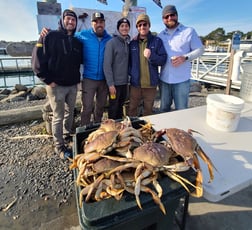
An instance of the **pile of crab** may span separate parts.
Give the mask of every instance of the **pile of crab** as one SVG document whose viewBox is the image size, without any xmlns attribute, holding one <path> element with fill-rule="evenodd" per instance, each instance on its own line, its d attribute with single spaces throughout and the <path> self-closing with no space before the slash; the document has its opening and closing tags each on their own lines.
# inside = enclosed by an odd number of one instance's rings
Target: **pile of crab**
<svg viewBox="0 0 252 230">
<path fill-rule="evenodd" d="M 70 169 L 78 168 L 76 181 L 77 186 L 81 186 L 81 191 L 79 195 L 79 203 L 80 207 L 84 202 L 98 201 L 112 197 L 118 200 L 123 196 L 124 192 L 128 192 L 134 194 L 138 206 L 142 209 L 140 201 L 140 192 L 150 193 L 154 201 L 160 208 L 165 215 L 166 211 L 161 199 L 163 190 L 159 182 L 160 177 L 164 175 L 179 183 L 192 195 L 197 197 L 201 197 L 203 193 L 202 183 L 203 179 L 197 155 L 199 155 L 208 166 L 210 177 L 210 182 L 214 179 L 213 172 L 214 165 L 194 139 L 191 133 L 177 128 L 164 129 L 159 131 L 155 131 L 150 123 L 145 122 L 138 128 L 134 128 L 130 119 L 128 118 L 122 121 L 117 121 L 110 119 L 103 121 L 97 129 L 89 134 L 86 139 L 82 141 L 82 153 L 75 155 L 70 166 Z M 179 172 L 186 171 L 192 167 L 196 172 L 195 184 L 179 175 Z M 190 191 L 189 186 L 194 187 L 193 192 Z M 166 138 L 161 137 L 166 134 Z"/>
</svg>

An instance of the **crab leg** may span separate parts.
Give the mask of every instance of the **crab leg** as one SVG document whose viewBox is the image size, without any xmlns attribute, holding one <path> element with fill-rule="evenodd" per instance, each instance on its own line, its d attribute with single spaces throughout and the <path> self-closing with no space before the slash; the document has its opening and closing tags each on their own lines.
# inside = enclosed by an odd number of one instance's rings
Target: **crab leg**
<svg viewBox="0 0 252 230">
<path fill-rule="evenodd" d="M 152 183 L 158 194 L 158 197 L 161 198 L 163 193 L 163 189 L 162 188 L 158 182 L 157 180 L 158 174 L 155 174 L 155 175 L 149 178 L 143 179 L 142 182 L 143 185 L 147 185 L 151 183 Z"/>
<path fill-rule="evenodd" d="M 82 167 L 79 168 L 79 172 L 76 180 L 76 184 L 79 185 L 80 185 L 82 176 L 86 168 L 86 164 L 88 163 L 84 164 L 83 163 Z M 86 183 L 85 186 L 87 185 Z"/>
<path fill-rule="evenodd" d="M 202 197 L 203 195 L 203 191 L 202 187 L 203 189 L 202 183 L 203 185 L 203 178 L 202 173 L 199 162 L 197 155 L 194 155 L 193 160 L 193 165 L 195 166 L 197 174 L 196 179 L 195 186 L 196 184 L 196 189 L 195 193 L 193 193 L 190 195 L 197 197 Z"/>
<path fill-rule="evenodd" d="M 155 203 L 158 205 L 159 205 L 160 208 L 164 215 L 166 215 L 166 211 L 164 206 L 160 199 L 155 192 L 148 187 L 147 186 L 141 185 L 141 191 L 147 192 L 151 194 Z M 139 197 L 138 198 L 139 200 Z M 140 204 L 140 201 L 139 202 Z"/>
<path fill-rule="evenodd" d="M 101 174 L 90 186 L 90 188 L 87 194 L 85 201 L 88 202 L 95 188 L 97 188 L 102 180 L 103 180 L 104 176 L 104 174 Z"/>
<path fill-rule="evenodd" d="M 201 190 L 202 190 L 202 187 L 198 187 L 195 185 L 191 183 L 191 182 L 177 174 L 173 172 L 167 171 L 164 172 L 164 173 L 171 178 L 179 183 L 185 188 L 188 193 L 191 193 L 189 189 L 188 188 L 185 183 L 189 184 L 190 185 L 196 189 Z"/>
<path fill-rule="evenodd" d="M 116 172 L 118 171 L 122 171 L 129 168 L 135 168 L 139 165 L 138 164 L 137 162 L 131 162 L 133 163 L 129 163 L 122 165 L 121 165 L 113 169 L 108 172 L 106 172 L 106 176 L 110 176 L 111 174 Z"/>
<path fill-rule="evenodd" d="M 107 179 L 103 179 L 98 186 L 96 192 L 95 191 L 95 196 L 94 196 L 96 201 L 101 201 L 99 200 L 111 197 L 111 194 L 107 194 L 109 193 L 103 191 L 106 187 L 103 185 L 107 183 L 106 180 Z"/>
<path fill-rule="evenodd" d="M 197 147 L 196 151 L 203 161 L 207 164 L 210 177 L 209 182 L 208 180 L 209 184 L 214 178 L 213 167 L 218 173 L 218 171 L 214 165 L 209 157 L 208 157 L 200 146 L 197 146 Z"/>
<path fill-rule="evenodd" d="M 140 209 L 142 209 L 139 197 L 141 189 L 141 184 L 142 180 L 146 178 L 151 174 L 153 170 L 150 169 L 152 168 L 151 166 L 147 166 L 147 164 L 143 163 L 142 163 L 138 165 L 135 171 L 135 178 L 136 182 L 135 187 L 135 194 L 137 203 Z"/>
<path fill-rule="evenodd" d="M 169 165 L 164 165 L 163 167 L 167 170 L 177 172 L 181 172 L 186 171 L 190 169 L 190 166 L 185 162 L 181 162 L 177 163 Z"/>
<path fill-rule="evenodd" d="M 81 191 L 79 195 L 79 207 L 81 207 L 83 202 L 83 197 L 87 194 L 89 190 L 89 186 L 85 187 L 81 190 Z"/>
<path fill-rule="evenodd" d="M 76 155 L 72 161 L 72 163 L 69 167 L 70 171 L 71 170 L 78 167 L 78 163 L 77 165 L 78 160 L 82 155 L 83 154 L 79 154 L 77 155 Z"/>
</svg>

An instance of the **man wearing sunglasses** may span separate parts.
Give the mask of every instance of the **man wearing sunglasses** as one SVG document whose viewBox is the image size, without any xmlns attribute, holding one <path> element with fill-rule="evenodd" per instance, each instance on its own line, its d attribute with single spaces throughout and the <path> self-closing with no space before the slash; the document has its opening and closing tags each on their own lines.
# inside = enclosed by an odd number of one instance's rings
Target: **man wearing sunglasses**
<svg viewBox="0 0 252 230">
<path fill-rule="evenodd" d="M 152 35 L 150 29 L 150 25 L 151 27 L 149 16 L 145 14 L 140 14 L 136 21 L 136 26 L 138 31 L 138 35 L 130 42 L 129 53 L 130 51 L 129 60 L 130 89 L 130 99 L 128 115 L 133 116 L 144 115 L 144 116 L 152 114 L 153 106 L 157 91 L 157 87 L 159 83 L 159 78 L 158 67 L 165 64 L 167 57 L 166 51 L 163 44 L 162 40 L 156 36 Z M 143 110 L 142 114 L 139 114 L 138 108 L 143 101 Z"/>
<path fill-rule="evenodd" d="M 160 112 L 169 112 L 174 101 L 175 110 L 186 109 L 188 106 L 188 101 L 190 89 L 191 65 L 191 61 L 204 53 L 204 47 L 199 37 L 194 29 L 190 27 L 185 26 L 178 21 L 178 13 L 176 7 L 173 5 L 168 5 L 163 9 L 162 16 L 163 22 L 166 27 L 158 36 L 162 39 L 168 56 L 166 63 L 161 69 L 160 82 L 161 103 L 160 108 Z"/>
</svg>

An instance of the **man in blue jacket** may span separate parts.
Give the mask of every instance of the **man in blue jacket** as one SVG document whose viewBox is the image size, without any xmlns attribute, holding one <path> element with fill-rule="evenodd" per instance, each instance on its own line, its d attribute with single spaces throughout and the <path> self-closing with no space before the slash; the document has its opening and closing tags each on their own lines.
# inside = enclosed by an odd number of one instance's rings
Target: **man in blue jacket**
<svg viewBox="0 0 252 230">
<path fill-rule="evenodd" d="M 153 106 L 157 91 L 157 87 L 159 83 L 159 76 L 158 67 L 163 65 L 166 63 L 167 55 L 162 40 L 158 37 L 153 35 L 150 31 L 150 25 L 151 27 L 149 16 L 145 14 L 140 14 L 136 21 L 136 25 L 138 32 L 138 34 L 130 43 L 129 73 L 130 77 L 130 97 L 129 110 L 128 112 L 129 116 L 139 116 L 138 111 L 139 105 L 143 102 L 143 116 L 151 115 L 152 113 Z"/>
<path fill-rule="evenodd" d="M 81 125 L 87 125 L 91 123 L 91 115 L 93 111 L 93 119 L 94 123 L 102 122 L 101 121 L 107 100 L 108 90 L 103 70 L 104 51 L 107 41 L 111 39 L 111 36 L 106 32 L 105 27 L 105 19 L 103 13 L 95 12 L 92 16 L 92 28 L 88 30 L 83 30 L 74 34 L 83 44 L 83 66 L 84 68 L 82 84 L 82 100 L 81 121 Z"/>
</svg>

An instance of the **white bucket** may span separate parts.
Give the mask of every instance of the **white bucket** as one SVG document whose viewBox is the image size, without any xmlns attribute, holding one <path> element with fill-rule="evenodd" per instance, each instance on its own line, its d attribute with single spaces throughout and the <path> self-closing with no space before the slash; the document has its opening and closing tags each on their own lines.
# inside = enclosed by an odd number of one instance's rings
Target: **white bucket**
<svg viewBox="0 0 252 230">
<path fill-rule="evenodd" d="M 207 96 L 207 109 L 206 120 L 208 125 L 217 130 L 229 132 L 235 131 L 238 125 L 240 118 L 240 113 L 244 106 L 244 100 L 237 97 L 231 95 L 219 94 L 211 94 Z"/>
<path fill-rule="evenodd" d="M 252 102 L 252 64 L 250 63 L 245 63 L 247 64 L 242 64 L 243 72 L 243 74 L 241 76 L 241 84 L 240 93 L 240 97 L 246 101 L 251 102 Z"/>
</svg>

